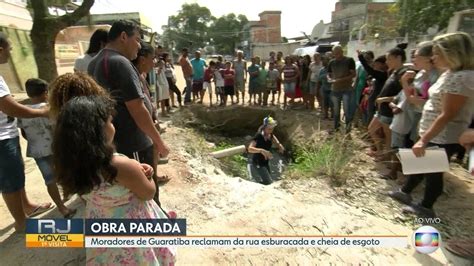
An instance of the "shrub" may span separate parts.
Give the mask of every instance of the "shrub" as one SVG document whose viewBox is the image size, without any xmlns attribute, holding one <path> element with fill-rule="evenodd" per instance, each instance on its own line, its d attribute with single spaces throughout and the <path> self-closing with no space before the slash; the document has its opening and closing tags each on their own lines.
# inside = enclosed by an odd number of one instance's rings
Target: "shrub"
<svg viewBox="0 0 474 266">
<path fill-rule="evenodd" d="M 343 185 L 345 182 L 349 164 L 354 154 L 354 146 L 352 142 L 343 138 L 336 138 L 332 139 L 327 139 L 314 145 L 296 146 L 293 157 L 294 161 L 290 166 L 290 177 L 305 177 L 328 176 L 334 185 L 339 186 Z"/>
</svg>

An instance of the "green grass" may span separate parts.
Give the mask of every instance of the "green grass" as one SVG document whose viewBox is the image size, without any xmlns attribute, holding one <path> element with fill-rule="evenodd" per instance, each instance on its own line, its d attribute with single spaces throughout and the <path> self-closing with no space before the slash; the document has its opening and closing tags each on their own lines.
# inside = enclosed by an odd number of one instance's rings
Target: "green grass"
<svg viewBox="0 0 474 266">
<path fill-rule="evenodd" d="M 334 186 L 340 186 L 345 184 L 348 166 L 354 154 L 354 148 L 352 142 L 343 138 L 336 138 L 332 139 L 327 139 L 315 144 L 311 145 L 295 147 L 294 157 L 294 161 L 289 168 L 289 177 L 305 177 L 307 178 L 321 176 L 325 176 L 329 177 Z"/>
</svg>

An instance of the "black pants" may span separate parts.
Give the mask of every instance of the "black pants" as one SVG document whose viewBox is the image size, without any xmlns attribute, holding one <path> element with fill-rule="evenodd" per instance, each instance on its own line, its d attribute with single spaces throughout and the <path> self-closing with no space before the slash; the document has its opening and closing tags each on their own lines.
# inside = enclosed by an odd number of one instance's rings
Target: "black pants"
<svg viewBox="0 0 474 266">
<path fill-rule="evenodd" d="M 180 103 L 181 105 L 182 99 L 181 93 L 180 91 L 176 85 L 173 81 L 172 78 L 167 78 L 168 84 L 169 84 L 169 88 L 172 92 L 176 94 L 177 96 L 178 103 Z"/>
<path fill-rule="evenodd" d="M 443 173 L 427 173 L 423 174 L 409 175 L 407 182 L 402 188 L 402 192 L 406 193 L 410 193 L 420 184 L 423 179 L 425 179 L 425 191 L 423 199 L 421 205 L 426 208 L 432 208 L 438 197 L 442 194 L 443 190 Z M 459 149 L 460 144 L 439 144 L 429 143 L 428 146 L 438 146 L 445 149 L 449 160 L 452 155 Z"/>
<path fill-rule="evenodd" d="M 156 174 L 156 164 L 154 167 L 154 149 L 153 145 L 137 152 L 126 153 L 122 153 L 126 156 L 131 159 L 133 159 L 141 163 L 144 163 L 149 165 L 152 166 L 155 171 L 155 176 Z M 156 191 L 154 198 L 155 202 L 161 207 L 161 204 L 159 200 L 159 187 L 155 179 Z"/>
</svg>

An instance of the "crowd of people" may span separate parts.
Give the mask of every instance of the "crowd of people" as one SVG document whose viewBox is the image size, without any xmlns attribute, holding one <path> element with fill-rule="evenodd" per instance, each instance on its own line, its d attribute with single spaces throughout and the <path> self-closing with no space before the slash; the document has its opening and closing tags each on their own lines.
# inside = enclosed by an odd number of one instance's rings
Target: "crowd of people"
<svg viewBox="0 0 474 266">
<path fill-rule="evenodd" d="M 366 125 L 373 145 L 367 152 L 378 160 L 391 162 L 392 170 L 387 178 L 396 179 L 399 166 L 396 162 L 395 150 L 402 148 L 411 148 L 416 156 L 423 156 L 428 147 L 437 146 L 445 149 L 449 159 L 474 144 L 474 130 L 467 130 L 474 116 L 474 48 L 472 38 L 464 33 L 455 33 L 438 36 L 433 41 L 420 43 L 412 55 L 412 64 L 407 64 L 406 45 L 402 44 L 377 57 L 371 51 L 358 51 L 358 60 L 345 56 L 341 46 L 334 46 L 331 52 L 301 57 L 285 56 L 280 52 L 271 52 L 268 58 L 252 57 L 248 65 L 241 50 L 236 52 L 236 60 L 225 62 L 220 58 L 207 64 L 198 50 L 191 61 L 187 49 L 183 49 L 179 61 L 186 86 L 182 92 L 177 86 L 177 78 L 171 56 L 160 47 L 155 48 L 141 40 L 139 28 L 134 23 L 121 20 L 113 23 L 109 31 L 98 30 L 91 37 L 90 47 L 85 56 L 77 60 L 74 73 L 61 75 L 49 84 L 39 78 L 26 81 L 26 90 L 31 102 L 27 105 L 18 104 L 12 97 L 5 81 L 0 75 L 0 190 L 8 208 L 15 221 L 15 230 L 22 231 L 25 227 L 25 220 L 52 207 L 50 203 L 34 204 L 28 198 L 25 189 L 24 164 L 20 149 L 18 127 L 28 142 L 27 156 L 34 158 L 44 178 L 48 193 L 62 215 L 68 219 L 76 213 L 64 205 L 63 200 L 73 194 L 78 194 L 86 204 L 85 218 L 175 218 L 175 213 L 162 210 L 159 195 L 159 184 L 167 181 L 170 177 L 158 175 L 157 165 L 167 157 L 169 149 L 162 139 L 157 114 L 167 116 L 172 108 L 193 103 L 202 104 L 207 91 L 210 105 L 245 104 L 259 106 L 278 105 L 283 92 L 283 108 L 288 109 L 299 97 L 305 109 L 314 110 L 319 109 L 321 116 L 334 121 L 334 131 L 339 131 L 343 119 L 345 134 L 351 133 L 353 124 Z M 402 188 L 388 193 L 391 197 L 407 205 L 404 210 L 426 217 L 435 217 L 433 206 L 443 190 L 443 172 L 408 176 Z M 87 249 L 87 264 L 122 263 L 173 265 L 176 258 L 176 250 L 170 247 L 137 249 L 127 248 L 105 249 Z M 277 121 L 268 116 L 248 147 L 263 184 L 272 183 L 268 161 L 271 157 L 270 147 L 275 143 L 282 153 L 285 149 L 272 133 Z M 11 46 L 6 36 L 0 32 L 0 64 L 9 61 Z M 424 178 L 426 183 L 423 201 L 413 204 L 410 194 Z M 65 194 L 61 197 L 57 184 L 61 186 Z"/>
</svg>

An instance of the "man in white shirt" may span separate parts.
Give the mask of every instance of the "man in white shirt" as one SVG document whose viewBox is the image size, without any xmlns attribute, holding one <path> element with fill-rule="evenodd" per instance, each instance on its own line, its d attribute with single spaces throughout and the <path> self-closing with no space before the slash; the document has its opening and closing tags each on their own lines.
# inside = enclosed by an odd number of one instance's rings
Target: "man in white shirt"
<svg viewBox="0 0 474 266">
<path fill-rule="evenodd" d="M 15 117 L 28 118 L 44 116 L 48 117 L 49 109 L 32 109 L 17 103 L 11 96 L 9 89 L 2 76 L 0 74 L 0 191 L 9 210 L 15 221 L 14 226 L 16 230 L 22 232 L 25 228 L 26 216 L 39 213 L 37 211 L 46 210 L 51 206 L 51 203 L 39 205 L 29 202 L 24 189 L 25 181 L 24 166 L 19 143 L 19 135 Z M 0 31 L 0 65 L 9 62 L 11 46 L 5 34 Z"/>
</svg>

